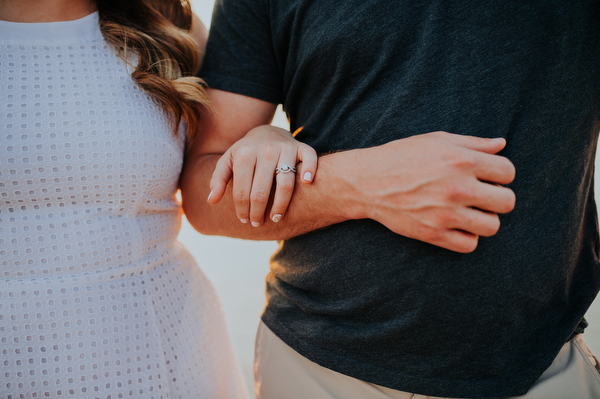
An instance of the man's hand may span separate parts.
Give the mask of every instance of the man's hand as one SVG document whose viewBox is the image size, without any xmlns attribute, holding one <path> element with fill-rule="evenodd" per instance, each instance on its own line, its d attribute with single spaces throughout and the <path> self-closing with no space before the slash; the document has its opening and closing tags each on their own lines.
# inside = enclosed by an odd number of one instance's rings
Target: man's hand
<svg viewBox="0 0 600 399">
<path fill-rule="evenodd" d="M 497 233 L 500 226 L 498 214 L 510 212 L 514 208 L 515 198 L 513 191 L 500 185 L 511 183 L 515 176 L 515 168 L 509 160 L 495 154 L 504 148 L 506 143 L 504 139 L 493 140 L 440 132 L 434 132 L 395 141 L 376 147 L 339 153 L 338 167 L 348 171 L 341 176 L 344 184 L 340 191 L 342 207 L 346 201 L 352 219 L 369 218 L 378 221 L 396 233 L 454 251 L 463 253 L 472 252 L 477 246 L 479 236 L 489 237 Z"/>
</svg>

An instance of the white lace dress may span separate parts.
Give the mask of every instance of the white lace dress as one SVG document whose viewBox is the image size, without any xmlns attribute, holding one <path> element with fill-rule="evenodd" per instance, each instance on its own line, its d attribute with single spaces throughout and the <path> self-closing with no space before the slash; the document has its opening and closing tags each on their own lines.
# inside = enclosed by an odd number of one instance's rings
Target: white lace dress
<svg viewBox="0 0 600 399">
<path fill-rule="evenodd" d="M 0 22 L 0 399 L 41 398 L 146 398 L 246 398 L 245 390 L 216 292 L 185 249 L 176 240 L 183 212 L 175 197 L 182 161 L 185 135 L 174 136 L 169 122 L 159 107 L 133 83 L 124 63 L 106 46 L 98 27 L 97 13 L 69 22 L 27 24 Z"/>
</svg>

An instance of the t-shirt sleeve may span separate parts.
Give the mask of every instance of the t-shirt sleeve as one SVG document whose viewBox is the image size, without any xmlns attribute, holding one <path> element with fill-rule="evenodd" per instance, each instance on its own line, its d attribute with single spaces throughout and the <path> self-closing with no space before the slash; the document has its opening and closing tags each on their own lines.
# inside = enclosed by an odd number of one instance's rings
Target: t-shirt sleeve
<svg viewBox="0 0 600 399">
<path fill-rule="evenodd" d="M 205 80 L 209 87 L 248 96 L 277 104 L 282 102 L 282 88 L 281 76 L 273 46 L 269 14 L 265 0 L 217 0 L 215 4 L 205 58 L 199 76 Z"/>
</svg>

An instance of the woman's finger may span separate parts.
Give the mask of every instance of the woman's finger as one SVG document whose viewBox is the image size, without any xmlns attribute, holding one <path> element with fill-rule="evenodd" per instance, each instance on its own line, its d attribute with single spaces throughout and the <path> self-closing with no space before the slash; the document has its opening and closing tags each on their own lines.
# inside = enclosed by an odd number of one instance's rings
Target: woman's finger
<svg viewBox="0 0 600 399">
<path fill-rule="evenodd" d="M 301 163 L 299 174 L 300 172 L 301 181 L 304 183 L 311 183 L 313 180 L 317 169 L 318 159 L 316 151 L 311 147 L 305 144 L 298 145 L 297 154 L 298 158 Z"/>
<path fill-rule="evenodd" d="M 279 156 L 280 148 L 268 144 L 261 152 L 256 163 L 254 177 L 252 183 L 250 198 L 250 211 L 249 216 L 252 226 L 257 227 L 263 224 L 268 203 L 270 196 L 273 183 L 273 179 Z"/>
<path fill-rule="evenodd" d="M 272 221 L 277 223 L 282 219 L 287 211 L 289 204 L 291 200 L 296 182 L 296 171 L 295 173 L 296 154 L 292 151 L 285 151 L 281 156 L 278 163 L 279 173 L 276 174 L 276 186 L 273 204 L 271 208 L 270 217 Z"/>
<path fill-rule="evenodd" d="M 228 150 L 220 158 L 217 163 L 210 182 L 210 193 L 207 199 L 208 204 L 216 205 L 222 198 L 226 190 L 227 185 L 233 176 L 233 169 L 230 150 Z"/>
<path fill-rule="evenodd" d="M 250 195 L 253 181 L 257 157 L 254 149 L 244 147 L 235 151 L 233 155 L 233 189 L 232 194 L 238 219 L 243 223 L 249 223 Z"/>
</svg>

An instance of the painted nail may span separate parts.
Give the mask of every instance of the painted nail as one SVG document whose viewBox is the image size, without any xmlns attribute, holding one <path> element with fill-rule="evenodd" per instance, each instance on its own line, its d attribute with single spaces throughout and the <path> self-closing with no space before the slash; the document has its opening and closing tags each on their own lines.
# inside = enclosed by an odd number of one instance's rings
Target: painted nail
<svg viewBox="0 0 600 399">
<path fill-rule="evenodd" d="M 241 222 L 245 224 L 249 222 L 249 219 L 240 219 Z"/>
<path fill-rule="evenodd" d="M 310 172 L 306 172 L 303 177 L 305 181 L 311 181 L 312 177 L 312 174 Z"/>
<path fill-rule="evenodd" d="M 215 190 L 211 190 L 207 199 L 208 202 L 213 194 L 213 191 Z"/>
<path fill-rule="evenodd" d="M 260 225 L 260 223 L 256 222 L 251 222 L 251 225 L 254 227 L 259 227 Z"/>
<path fill-rule="evenodd" d="M 272 217 L 272 221 L 276 223 L 277 223 L 282 219 L 283 215 L 281 214 L 274 214 Z"/>
</svg>

